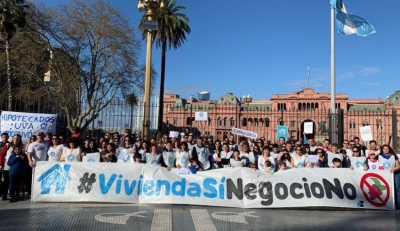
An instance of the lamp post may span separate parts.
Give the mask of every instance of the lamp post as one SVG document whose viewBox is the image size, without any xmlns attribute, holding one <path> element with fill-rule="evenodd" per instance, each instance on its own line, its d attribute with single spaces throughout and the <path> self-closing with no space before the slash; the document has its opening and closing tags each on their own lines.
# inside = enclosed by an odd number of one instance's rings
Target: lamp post
<svg viewBox="0 0 400 231">
<path fill-rule="evenodd" d="M 148 141 L 150 130 L 150 104 L 151 82 L 151 68 L 152 46 L 153 35 L 152 31 L 157 30 L 157 21 L 152 19 L 156 11 L 161 5 L 162 8 L 162 3 L 160 4 L 159 0 L 138 0 L 138 6 L 139 10 L 146 10 L 147 21 L 144 24 L 144 28 L 148 30 L 147 35 L 146 63 L 145 79 L 144 104 L 144 108 L 143 131 L 143 139 Z"/>
<path fill-rule="evenodd" d="M 380 145 L 379 143 L 380 147 L 382 144 L 382 134 L 383 124 L 382 119 L 381 117 L 377 117 L 376 119 L 377 135 L 377 141 L 381 140 L 380 141 Z M 380 133 L 380 140 L 379 137 L 379 128 L 381 132 Z"/>
<path fill-rule="evenodd" d="M 251 101 L 252 103 L 252 96 L 248 94 L 249 95 L 243 95 L 242 101 L 246 104 L 247 112 L 247 117 L 250 116 L 249 115 L 249 111 L 248 113 L 249 109 L 249 105 Z M 248 123 L 249 119 L 247 118 L 246 127 L 247 125 L 248 127 Z"/>
</svg>

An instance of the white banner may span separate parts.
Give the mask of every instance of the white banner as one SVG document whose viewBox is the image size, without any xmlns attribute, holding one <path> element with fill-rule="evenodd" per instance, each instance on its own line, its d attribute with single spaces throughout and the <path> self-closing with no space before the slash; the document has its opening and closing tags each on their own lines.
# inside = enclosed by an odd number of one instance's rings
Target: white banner
<svg viewBox="0 0 400 231">
<path fill-rule="evenodd" d="M 313 122 L 304 122 L 304 133 L 307 134 L 312 134 L 313 132 Z"/>
<path fill-rule="evenodd" d="M 56 130 L 56 126 L 57 116 L 56 114 L 50 114 L 28 113 L 17 112 L 7 111 L 2 111 L 1 116 L 1 133 L 6 132 L 8 133 L 11 139 L 14 134 L 18 134 L 21 135 L 23 143 L 27 143 L 32 135 L 36 135 L 38 132 L 51 133 L 55 134 Z"/>
<path fill-rule="evenodd" d="M 373 140 L 371 128 L 370 126 L 362 126 L 361 128 L 360 126 L 360 130 L 361 138 L 362 140 L 367 141 Z"/>
<path fill-rule="evenodd" d="M 82 162 L 100 162 L 100 153 L 96 152 L 98 153 L 86 153 L 82 158 Z"/>
<path fill-rule="evenodd" d="M 208 113 L 206 112 L 195 112 L 195 121 L 208 121 Z"/>
<path fill-rule="evenodd" d="M 233 127 L 231 133 L 235 135 L 238 135 L 254 139 L 257 139 L 258 135 L 257 133 L 245 130 L 240 129 Z"/>
<path fill-rule="evenodd" d="M 180 204 L 253 208 L 302 207 L 340 207 L 394 210 L 394 198 L 393 175 L 388 171 L 353 171 L 349 169 L 317 168 L 313 169 L 303 168 L 277 172 L 273 175 L 247 168 L 227 168 L 198 172 L 197 174 L 179 175 L 175 168 L 170 172 L 161 167 L 142 164 L 129 165 L 114 163 L 62 163 L 38 162 L 34 172 L 32 202 L 98 202 L 131 203 Z"/>
</svg>

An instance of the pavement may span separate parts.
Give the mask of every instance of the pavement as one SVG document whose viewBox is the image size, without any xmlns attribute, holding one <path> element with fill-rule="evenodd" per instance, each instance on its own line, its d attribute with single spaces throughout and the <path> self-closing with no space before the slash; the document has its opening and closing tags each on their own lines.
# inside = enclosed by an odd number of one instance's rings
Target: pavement
<svg viewBox="0 0 400 231">
<path fill-rule="evenodd" d="M 59 231 L 66 230 L 120 230 L 161 231 L 175 230 L 189 231 L 194 230 L 198 231 L 231 230 L 363 230 L 400 230 L 400 210 L 390 211 L 326 208 L 273 209 L 248 209 L 217 207 L 178 205 L 153 205 L 90 203 L 32 203 L 28 201 L 21 201 L 13 203 L 6 201 L 0 201 L 0 224 L 1 230 L 55 230 Z"/>
</svg>

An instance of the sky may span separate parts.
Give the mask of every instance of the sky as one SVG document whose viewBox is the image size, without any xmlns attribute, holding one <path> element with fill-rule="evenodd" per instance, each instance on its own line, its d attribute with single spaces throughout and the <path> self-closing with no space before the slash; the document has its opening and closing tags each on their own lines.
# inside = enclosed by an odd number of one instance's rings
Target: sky
<svg viewBox="0 0 400 231">
<path fill-rule="evenodd" d="M 165 94 L 178 94 L 182 98 L 196 97 L 199 91 L 210 91 L 211 99 L 215 100 L 229 92 L 238 97 L 249 94 L 256 100 L 270 99 L 273 94 L 287 94 L 298 91 L 308 86 L 319 92 L 331 92 L 330 58 L 331 54 L 331 23 L 330 0 L 255 0 L 251 1 L 235 0 L 215 0 L 211 1 L 189 0 L 178 0 L 178 5 L 187 7 L 184 12 L 190 20 L 191 33 L 187 36 L 187 40 L 180 48 L 167 50 L 165 89 Z M 400 0 L 343 0 L 348 13 L 363 17 L 375 27 L 376 33 L 366 37 L 359 37 L 357 35 L 339 36 L 335 28 L 336 83 L 336 94 L 345 93 L 352 99 L 383 99 L 400 89 Z M 132 27 L 136 29 L 143 12 L 139 12 L 136 0 L 110 0 L 109 2 L 120 9 L 128 19 Z M 159 74 L 161 66 L 161 51 L 153 46 L 153 63 Z M 52 6 L 69 2 L 65 0 L 34 0 Z M 146 42 L 142 40 L 141 62 L 145 64 L 146 52 Z M 159 88 L 159 77 L 158 75 L 155 89 Z M 308 76 L 308 64 L 311 70 Z M 137 32 L 137 39 L 142 36 Z M 156 90 L 153 95 L 159 95 Z"/>
</svg>

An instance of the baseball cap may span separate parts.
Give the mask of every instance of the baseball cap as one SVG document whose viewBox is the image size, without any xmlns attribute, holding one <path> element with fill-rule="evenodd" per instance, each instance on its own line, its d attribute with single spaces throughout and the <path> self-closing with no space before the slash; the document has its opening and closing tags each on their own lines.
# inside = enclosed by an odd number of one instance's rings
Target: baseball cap
<svg viewBox="0 0 400 231">
<path fill-rule="evenodd" d="M 368 153 L 368 155 L 376 155 L 375 151 L 371 150 L 369 150 Z"/>
</svg>

